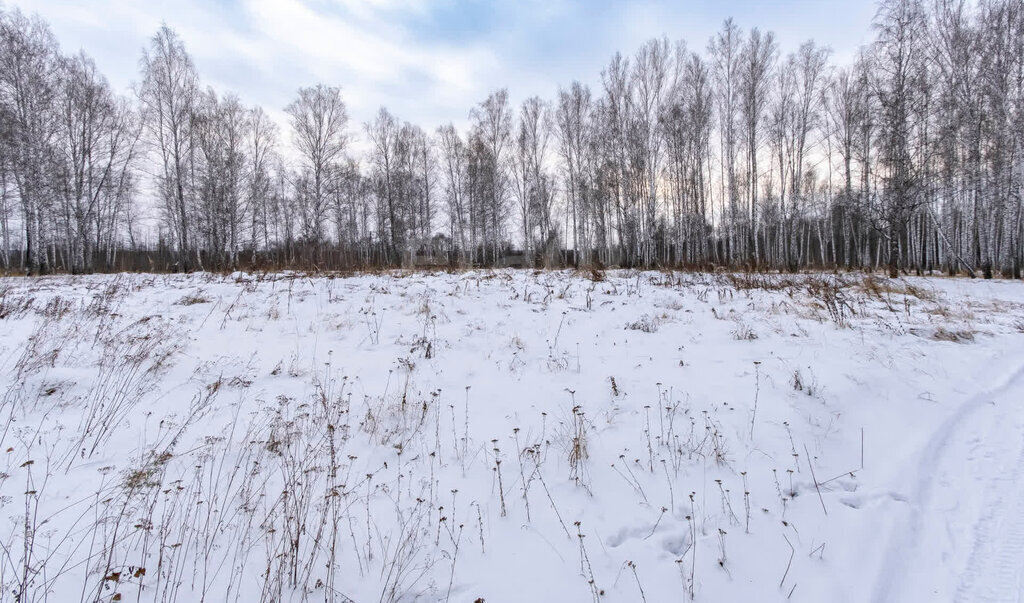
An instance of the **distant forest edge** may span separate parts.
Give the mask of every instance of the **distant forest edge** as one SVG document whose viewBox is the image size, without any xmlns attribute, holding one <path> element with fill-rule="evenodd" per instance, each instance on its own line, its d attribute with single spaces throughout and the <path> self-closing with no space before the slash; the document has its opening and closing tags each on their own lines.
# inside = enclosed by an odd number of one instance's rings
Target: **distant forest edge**
<svg viewBox="0 0 1024 603">
<path fill-rule="evenodd" d="M 772 32 L 741 29 L 731 18 L 704 44 L 652 38 L 631 55 L 615 54 L 601 73 L 599 87 L 569 82 L 551 99 L 532 97 L 513 107 L 506 89 L 496 90 L 470 109 L 467 132 L 449 124 L 429 132 L 382 109 L 368 124 L 351 125 L 340 86 L 317 84 L 300 89 L 285 110 L 290 119 L 283 133 L 262 108 L 246 106 L 237 95 L 205 88 L 181 38 L 165 24 L 142 51 L 139 82 L 129 95 L 117 94 L 86 53 L 65 56 L 47 22 L 14 9 L 0 9 L 0 273 L 29 273 L 133 270 L 340 269 L 397 266 L 539 266 L 720 267 L 778 270 L 814 268 L 887 269 L 890 273 L 934 271 L 1020 278 L 1024 261 L 1024 0 L 883 0 L 874 21 L 874 38 L 849 65 L 835 65 L 828 47 L 809 40 L 784 56 Z M 160 226 L 151 237 L 141 235 L 144 219 Z"/>
</svg>

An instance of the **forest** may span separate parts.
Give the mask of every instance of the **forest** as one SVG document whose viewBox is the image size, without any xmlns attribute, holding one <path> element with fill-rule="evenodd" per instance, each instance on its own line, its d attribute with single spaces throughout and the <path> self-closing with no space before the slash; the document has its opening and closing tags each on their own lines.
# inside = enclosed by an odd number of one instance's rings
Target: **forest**
<svg viewBox="0 0 1024 603">
<path fill-rule="evenodd" d="M 728 20 L 705 41 L 652 38 L 634 51 L 612 55 L 593 88 L 578 81 L 561 84 L 553 98 L 530 97 L 516 105 L 504 88 L 469 106 L 467 129 L 450 124 L 429 130 L 382 109 L 371 122 L 351 123 L 342 82 L 313 83 L 296 91 L 283 125 L 232 92 L 206 87 L 183 39 L 165 24 L 142 50 L 134 89 L 117 92 L 86 53 L 65 54 L 47 23 L 16 8 L 0 9 L 0 271 L 7 273 L 301 269 L 326 270 L 385 267 L 506 265 L 770 270 L 839 269 L 1020 278 L 1024 257 L 1024 0 L 884 0 L 878 4 L 871 40 L 849 64 L 837 64 L 826 41 L 807 40 L 784 55 L 774 33 Z"/>
</svg>

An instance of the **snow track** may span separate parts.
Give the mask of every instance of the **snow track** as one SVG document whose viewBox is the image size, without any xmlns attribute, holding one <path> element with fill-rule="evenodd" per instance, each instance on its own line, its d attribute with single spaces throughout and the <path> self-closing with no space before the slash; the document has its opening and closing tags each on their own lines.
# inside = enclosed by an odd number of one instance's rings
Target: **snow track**
<svg viewBox="0 0 1024 603">
<path fill-rule="evenodd" d="M 962 404 L 931 437 L 921 455 L 910 500 L 910 516 L 902 529 L 895 529 L 876 584 L 874 601 L 911 601 L 952 600 L 970 602 L 1024 602 L 1024 365 L 1017 367 L 993 387 Z"/>
<path fill-rule="evenodd" d="M 1021 451 L 1012 475 L 1000 482 L 998 477 L 988 499 L 990 511 L 979 523 L 975 531 L 975 545 L 957 591 L 956 601 L 1003 602 L 1024 602 L 1024 585 L 1021 580 L 1024 567 L 1024 450 Z"/>
</svg>

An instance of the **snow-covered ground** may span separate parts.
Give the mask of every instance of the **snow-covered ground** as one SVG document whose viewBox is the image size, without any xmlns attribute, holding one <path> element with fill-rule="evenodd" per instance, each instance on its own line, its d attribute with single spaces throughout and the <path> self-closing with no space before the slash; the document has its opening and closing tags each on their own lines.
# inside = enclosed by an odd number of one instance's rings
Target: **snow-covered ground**
<svg viewBox="0 0 1024 603">
<path fill-rule="evenodd" d="M 0 279 L 0 599 L 34 601 L 610 601 L 1017 601 L 1024 590 L 1024 285 L 1014 282 L 937 278 L 892 280 L 858 275 L 747 276 L 628 272 L 480 272 L 450 274 L 392 273 L 335 278 L 298 275 L 138 275 Z"/>
</svg>

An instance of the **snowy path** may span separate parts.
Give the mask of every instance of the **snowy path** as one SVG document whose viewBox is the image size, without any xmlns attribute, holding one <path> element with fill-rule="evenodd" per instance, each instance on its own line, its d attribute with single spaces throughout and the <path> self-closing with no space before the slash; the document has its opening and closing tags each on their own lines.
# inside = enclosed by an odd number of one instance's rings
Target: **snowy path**
<svg viewBox="0 0 1024 603">
<path fill-rule="evenodd" d="M 894 530 L 875 590 L 875 602 L 941 600 L 1024 603 L 1024 364 L 1007 373 L 995 386 L 963 403 L 932 436 L 921 455 L 910 499 L 910 515 L 903 528 Z"/>
<path fill-rule="evenodd" d="M 1002 463 L 992 459 L 990 471 L 995 470 L 989 482 L 985 498 L 986 511 L 974 531 L 974 545 L 957 591 L 957 601 L 1024 601 L 1024 484 L 1024 426 L 1021 419 L 1021 404 L 1024 400 L 1024 370 L 1018 370 L 1011 380 L 996 396 L 1003 407 L 990 435 L 994 441 L 985 444 L 987 448 L 1000 444 L 1004 452 L 1019 451 L 1015 459 L 1005 458 Z M 1004 438 L 1001 443 L 996 437 Z"/>
<path fill-rule="evenodd" d="M 1024 585 L 1021 580 L 1024 567 L 1024 453 L 1018 457 L 1012 476 L 1003 479 L 1003 485 L 997 481 L 989 499 L 989 512 L 981 521 L 976 529 L 975 547 L 971 555 L 957 592 L 957 601 L 1024 601 Z"/>
</svg>

